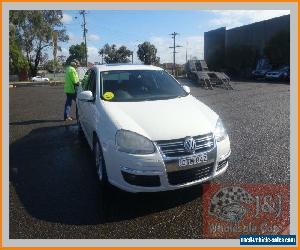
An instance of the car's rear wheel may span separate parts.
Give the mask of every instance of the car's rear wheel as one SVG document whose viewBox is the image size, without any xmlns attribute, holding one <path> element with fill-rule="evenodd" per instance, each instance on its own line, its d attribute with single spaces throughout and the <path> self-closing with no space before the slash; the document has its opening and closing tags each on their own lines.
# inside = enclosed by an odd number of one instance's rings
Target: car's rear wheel
<svg viewBox="0 0 300 250">
<path fill-rule="evenodd" d="M 100 143 L 98 139 L 94 139 L 94 144 L 93 148 L 94 158 L 95 165 L 98 176 L 101 186 L 106 186 L 108 182 L 107 181 L 107 176 L 105 163 L 102 150 Z"/>
</svg>

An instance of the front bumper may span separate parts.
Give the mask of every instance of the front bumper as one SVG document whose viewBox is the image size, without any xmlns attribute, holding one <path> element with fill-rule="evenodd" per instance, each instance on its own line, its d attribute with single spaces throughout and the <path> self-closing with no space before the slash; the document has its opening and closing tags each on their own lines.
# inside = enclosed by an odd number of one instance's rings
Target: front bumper
<svg viewBox="0 0 300 250">
<path fill-rule="evenodd" d="M 187 187 L 208 181 L 224 173 L 228 167 L 228 159 L 231 152 L 229 139 L 227 136 L 223 141 L 215 143 L 215 147 L 209 151 L 206 152 L 208 156 L 208 161 L 197 165 L 181 168 L 178 167 L 177 163 L 179 159 L 165 159 L 159 151 L 159 148 L 156 153 L 149 155 L 132 155 L 120 152 L 114 148 L 106 148 L 103 153 L 105 158 L 106 166 L 109 182 L 113 185 L 123 190 L 131 192 L 152 192 L 172 190 Z"/>
</svg>

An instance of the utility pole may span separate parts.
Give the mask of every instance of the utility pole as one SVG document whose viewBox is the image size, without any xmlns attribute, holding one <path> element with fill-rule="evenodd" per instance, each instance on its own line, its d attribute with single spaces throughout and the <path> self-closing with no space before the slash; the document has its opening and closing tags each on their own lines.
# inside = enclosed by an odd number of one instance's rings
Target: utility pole
<svg viewBox="0 0 300 250">
<path fill-rule="evenodd" d="M 87 41 L 86 36 L 88 29 L 87 31 L 86 24 L 86 17 L 85 15 L 87 14 L 85 10 L 82 10 L 78 13 L 83 16 L 83 26 L 82 24 L 83 31 L 83 35 L 85 47 L 85 63 L 86 67 L 88 66 L 88 62 L 87 47 Z"/>
<path fill-rule="evenodd" d="M 133 58 L 134 52 L 133 50 L 131 54 L 132 58 L 132 65 L 133 63 Z"/>
<path fill-rule="evenodd" d="M 101 56 L 101 64 L 103 64 L 104 58 L 103 51 L 100 51 L 99 53 Z"/>
<path fill-rule="evenodd" d="M 188 60 L 188 40 L 186 43 L 186 64 Z"/>
<path fill-rule="evenodd" d="M 183 46 L 176 45 L 176 36 L 180 34 L 178 33 L 174 32 L 170 34 L 168 34 L 172 36 L 173 42 L 173 46 L 168 48 L 174 49 L 173 50 L 173 63 L 172 74 L 175 75 L 176 64 L 175 59 L 175 54 L 179 52 L 176 51 L 176 48 L 181 47 Z"/>
<path fill-rule="evenodd" d="M 52 36 L 53 52 L 53 66 L 54 78 L 54 82 L 56 82 L 56 66 L 57 58 L 56 60 L 57 54 L 57 43 L 58 35 L 57 31 L 53 31 L 55 32 L 52 32 Z"/>
</svg>

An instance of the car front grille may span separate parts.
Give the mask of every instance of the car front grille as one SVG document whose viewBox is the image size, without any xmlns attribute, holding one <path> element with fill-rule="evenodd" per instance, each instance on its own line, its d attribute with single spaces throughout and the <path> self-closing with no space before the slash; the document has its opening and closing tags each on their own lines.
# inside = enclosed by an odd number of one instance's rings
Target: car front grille
<svg viewBox="0 0 300 250">
<path fill-rule="evenodd" d="M 214 166 L 214 162 L 200 167 L 184 170 L 177 171 L 171 172 L 168 173 L 168 178 L 170 185 L 178 185 L 187 183 L 203 179 L 212 175 Z"/>
<path fill-rule="evenodd" d="M 164 156 L 167 157 L 178 157 L 191 155 L 192 153 L 186 151 L 184 147 L 184 144 L 185 138 L 181 138 L 181 139 L 168 140 L 164 140 L 158 141 L 156 142 Z M 195 139 L 196 143 L 196 149 L 194 153 L 199 153 L 207 151 L 213 148 L 214 146 L 214 138 L 212 133 L 211 133 L 199 136 L 192 137 Z"/>
</svg>

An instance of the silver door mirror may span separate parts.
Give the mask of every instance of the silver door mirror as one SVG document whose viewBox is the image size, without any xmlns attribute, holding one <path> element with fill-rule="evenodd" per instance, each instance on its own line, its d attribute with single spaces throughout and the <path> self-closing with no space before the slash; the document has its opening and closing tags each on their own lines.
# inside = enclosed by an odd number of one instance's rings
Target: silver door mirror
<svg viewBox="0 0 300 250">
<path fill-rule="evenodd" d="M 90 91 L 83 91 L 78 94 L 78 99 L 79 101 L 90 102 L 94 100 L 93 93 Z"/>
<path fill-rule="evenodd" d="M 191 91 L 190 89 L 191 88 L 186 85 L 183 85 L 183 88 L 189 95 Z"/>
</svg>

